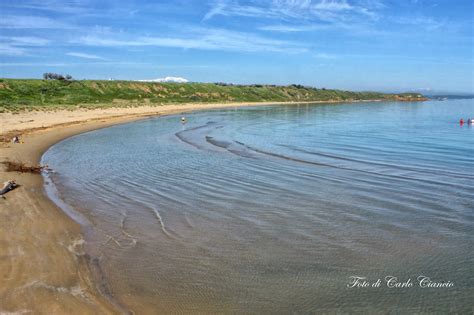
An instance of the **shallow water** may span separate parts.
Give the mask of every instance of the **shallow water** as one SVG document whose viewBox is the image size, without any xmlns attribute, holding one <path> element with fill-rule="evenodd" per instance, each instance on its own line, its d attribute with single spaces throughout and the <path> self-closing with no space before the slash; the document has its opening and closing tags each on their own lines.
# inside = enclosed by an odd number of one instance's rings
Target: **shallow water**
<svg viewBox="0 0 474 315">
<path fill-rule="evenodd" d="M 42 159 L 56 171 L 51 177 L 61 199 L 74 210 L 85 227 L 88 252 L 99 261 L 107 285 L 103 291 L 138 314 L 162 311 L 196 313 L 220 312 L 245 313 L 398 312 L 472 312 L 474 291 L 473 211 L 474 191 L 474 128 L 456 123 L 460 117 L 474 116 L 474 100 L 440 102 L 333 104 L 252 107 L 216 110 L 187 114 L 188 123 L 182 127 L 177 116 L 162 117 L 113 127 L 76 136 L 53 146 Z M 381 278 L 381 287 L 347 288 L 351 276 L 364 276 L 371 283 Z M 417 278 L 422 274 L 437 282 L 454 282 L 452 288 L 419 288 Z M 383 278 L 392 275 L 405 282 L 410 278 L 415 286 L 407 288 L 387 288 Z"/>
</svg>

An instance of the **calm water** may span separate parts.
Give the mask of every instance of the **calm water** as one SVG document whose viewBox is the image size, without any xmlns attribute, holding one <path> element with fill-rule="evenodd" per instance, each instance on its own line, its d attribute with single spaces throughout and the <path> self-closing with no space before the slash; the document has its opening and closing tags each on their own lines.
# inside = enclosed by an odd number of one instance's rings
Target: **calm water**
<svg viewBox="0 0 474 315">
<path fill-rule="evenodd" d="M 84 225 L 87 250 L 100 268 L 103 291 L 137 314 L 167 312 L 206 313 L 375 313 L 391 311 L 405 313 L 472 311 L 474 291 L 474 128 L 457 124 L 460 117 L 474 116 L 474 100 L 458 100 L 442 102 L 275 106 L 217 110 L 187 114 L 188 123 L 182 127 L 177 116 L 162 117 L 100 130 L 73 137 L 52 147 L 43 158 L 56 172 L 51 177 L 62 200 L 76 211 L 76 216 Z M 364 276 L 371 283 L 382 278 L 380 288 L 347 288 L 351 276 Z M 417 278 L 422 274 L 437 282 L 454 282 L 452 288 L 419 288 Z M 409 288 L 387 288 L 383 279 L 391 275 L 404 282 L 410 278 L 414 286 Z"/>
</svg>

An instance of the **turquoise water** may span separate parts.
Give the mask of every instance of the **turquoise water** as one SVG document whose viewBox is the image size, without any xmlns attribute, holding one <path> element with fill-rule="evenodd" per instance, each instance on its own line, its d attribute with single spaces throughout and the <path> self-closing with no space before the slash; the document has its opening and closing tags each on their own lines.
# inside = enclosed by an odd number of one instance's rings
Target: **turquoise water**
<svg viewBox="0 0 474 315">
<path fill-rule="evenodd" d="M 207 313 L 379 313 L 383 312 L 422 313 L 471 312 L 474 293 L 473 209 L 474 193 L 474 128 L 457 124 L 460 118 L 474 116 L 474 99 L 441 102 L 326 104 L 234 108 L 185 114 L 189 123 L 181 125 L 179 116 L 155 118 L 78 135 L 54 145 L 44 156 L 43 161 L 56 171 L 50 176 L 59 197 L 85 227 L 86 249 L 99 271 L 102 291 L 124 307 L 140 314 L 162 312 Z M 428 276 L 435 282 L 453 282 L 450 288 L 419 288 L 417 277 Z M 382 279 L 380 287 L 348 288 L 352 276 L 366 277 L 369 283 Z M 397 276 L 402 283 L 411 279 L 414 286 L 406 288 L 387 288 L 385 276 Z"/>
</svg>

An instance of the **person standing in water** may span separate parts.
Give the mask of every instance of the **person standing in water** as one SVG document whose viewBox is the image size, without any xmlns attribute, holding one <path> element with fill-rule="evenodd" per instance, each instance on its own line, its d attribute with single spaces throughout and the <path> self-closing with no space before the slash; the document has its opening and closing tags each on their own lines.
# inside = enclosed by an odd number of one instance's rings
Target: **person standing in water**
<svg viewBox="0 0 474 315">
<path fill-rule="evenodd" d="M 184 116 L 182 117 L 181 118 L 181 122 L 183 125 L 186 124 L 187 120 Z"/>
</svg>

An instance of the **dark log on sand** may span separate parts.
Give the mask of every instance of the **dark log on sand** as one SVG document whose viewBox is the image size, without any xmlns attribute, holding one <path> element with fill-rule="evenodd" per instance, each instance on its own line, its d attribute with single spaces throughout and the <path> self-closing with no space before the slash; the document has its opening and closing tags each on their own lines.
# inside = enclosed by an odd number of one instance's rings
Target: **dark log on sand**
<svg viewBox="0 0 474 315">
<path fill-rule="evenodd" d="M 3 188 L 0 191 L 0 196 L 2 196 L 11 190 L 12 190 L 19 186 L 18 185 L 14 180 L 11 180 L 4 182 Z"/>
</svg>

